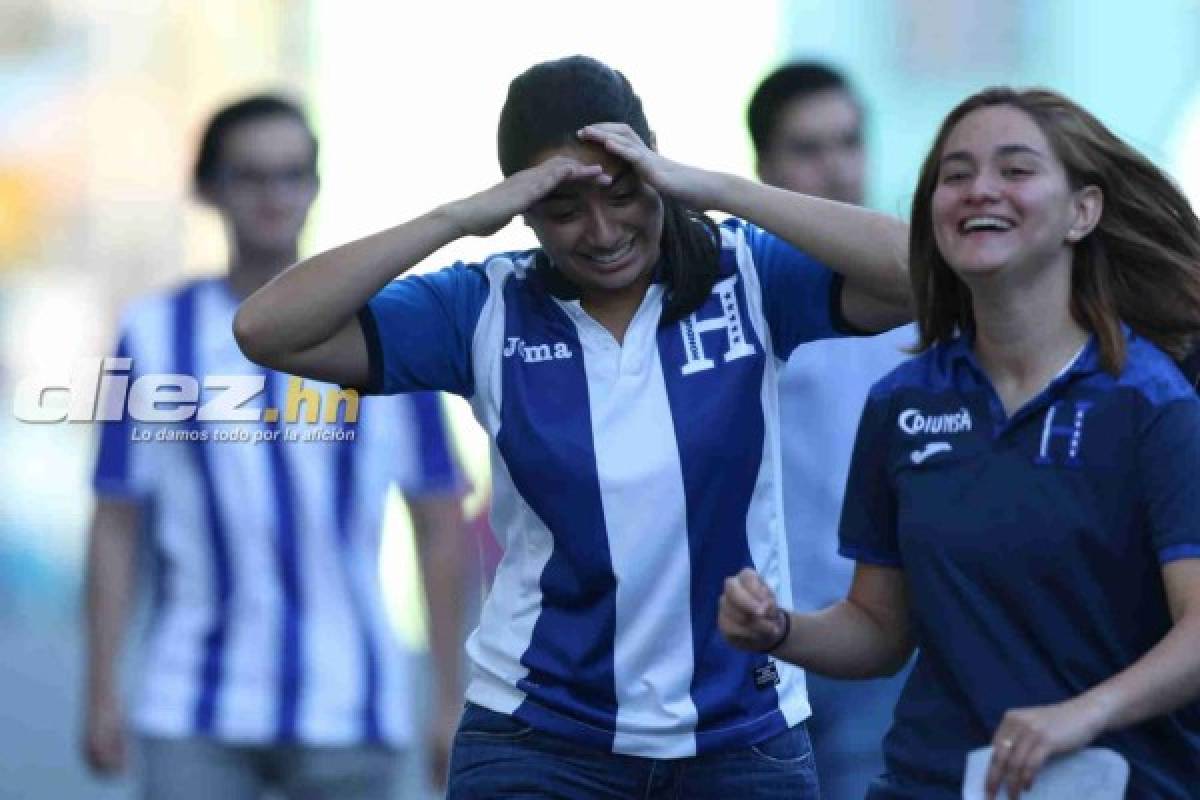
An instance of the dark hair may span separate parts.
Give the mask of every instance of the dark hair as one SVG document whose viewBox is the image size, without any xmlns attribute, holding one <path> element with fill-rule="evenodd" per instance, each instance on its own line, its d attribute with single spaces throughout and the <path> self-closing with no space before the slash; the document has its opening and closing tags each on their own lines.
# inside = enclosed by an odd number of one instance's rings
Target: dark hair
<svg viewBox="0 0 1200 800">
<path fill-rule="evenodd" d="M 786 64 L 774 69 L 756 88 L 747 107 L 746 120 L 756 154 L 761 155 L 770 148 L 778 120 L 785 106 L 794 101 L 804 99 L 813 94 L 830 90 L 844 91 L 850 97 L 861 113 L 861 105 L 845 76 L 830 66 L 818 62 L 801 61 Z"/>
<path fill-rule="evenodd" d="M 312 143 L 312 166 L 316 167 L 318 142 L 303 110 L 298 104 L 280 95 L 268 93 L 262 93 L 249 96 L 223 107 L 213 115 L 204 129 L 193 171 L 193 187 L 202 194 L 213 185 L 219 176 L 225 139 L 232 130 L 241 125 L 264 118 L 282 116 L 294 119 L 304 127 Z"/>
<path fill-rule="evenodd" d="M 512 80 L 498 123 L 498 152 L 501 169 L 505 177 L 531 166 L 535 158 L 547 150 L 578 142 L 576 131 L 587 125 L 602 122 L 626 123 L 651 147 L 655 142 L 640 100 L 624 75 L 591 58 L 578 55 L 535 65 Z M 715 223 L 705 214 L 686 207 L 674 198 L 663 195 L 664 223 L 661 246 L 666 302 L 662 317 L 663 324 L 678 320 L 699 308 L 708 298 L 718 276 L 720 236 Z"/>
<path fill-rule="evenodd" d="M 1062 95 L 1045 89 L 1019 90 L 1003 87 L 987 89 L 964 100 L 944 120 L 921 170 L 912 205 L 909 252 L 911 277 L 920 336 L 916 349 L 920 351 L 975 327 L 970 291 L 953 272 L 938 250 L 932 226 L 932 198 L 938 179 L 941 154 L 952 130 L 966 115 L 985 107 L 1008 106 L 1025 113 L 1037 124 L 1064 167 L 1071 190 L 1094 185 L 1103 192 L 1103 210 L 1095 229 L 1074 246 L 1071 280 L 1071 314 L 1078 324 L 1098 337 L 1103 368 L 1116 375 L 1124 366 L 1125 350 L 1121 321 L 1177 359 L 1183 359 L 1200 328 L 1200 223 L 1182 192 L 1151 162 L 1117 137 L 1092 115 Z"/>
</svg>

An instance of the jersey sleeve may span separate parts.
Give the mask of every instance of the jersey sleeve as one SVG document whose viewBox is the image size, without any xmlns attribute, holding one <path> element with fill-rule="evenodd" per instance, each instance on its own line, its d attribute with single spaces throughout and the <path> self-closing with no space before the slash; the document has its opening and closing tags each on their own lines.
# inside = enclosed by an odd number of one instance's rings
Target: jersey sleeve
<svg viewBox="0 0 1200 800">
<path fill-rule="evenodd" d="M 461 263 L 434 273 L 395 280 L 380 291 L 359 313 L 359 320 L 368 349 L 369 377 L 364 390 L 369 393 L 388 394 L 426 390 L 442 390 L 468 397 L 475 391 L 471 355 L 474 330 L 488 293 L 488 280 L 480 267 Z"/>
<path fill-rule="evenodd" d="M 148 462 L 154 443 L 146 441 L 133 442 L 133 420 L 124 406 L 119 420 L 97 422 L 98 444 L 91 485 L 97 497 L 143 501 L 151 493 L 152 485 L 149 476 L 151 470 Z M 129 327 L 124 325 L 114 354 L 117 359 L 129 359 L 129 380 L 131 385 L 138 377 L 138 362 L 133 351 Z"/>
<path fill-rule="evenodd" d="M 775 235 L 748 223 L 742 223 L 742 229 L 761 282 L 763 307 L 777 356 L 785 361 L 797 345 L 810 341 L 847 335 L 855 332 L 841 314 L 842 277 L 818 261 Z"/>
<path fill-rule="evenodd" d="M 1200 398 L 1193 395 L 1168 402 L 1157 411 L 1138 442 L 1137 473 L 1140 477 L 1151 544 L 1162 564 L 1184 558 L 1200 558 L 1200 495 L 1196 491 L 1196 476 L 1200 474 Z"/>
<path fill-rule="evenodd" d="M 843 504 L 839 530 L 839 554 L 855 561 L 882 566 L 900 567 L 902 562 L 898 545 L 895 492 L 890 477 L 888 464 L 891 406 L 888 397 L 871 394 L 864 408 L 855 441 Z"/>
</svg>

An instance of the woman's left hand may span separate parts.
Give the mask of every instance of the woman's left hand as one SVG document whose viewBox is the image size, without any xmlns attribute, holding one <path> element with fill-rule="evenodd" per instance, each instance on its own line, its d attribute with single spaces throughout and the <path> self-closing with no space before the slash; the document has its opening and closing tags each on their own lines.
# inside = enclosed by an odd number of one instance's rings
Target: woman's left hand
<svg viewBox="0 0 1200 800">
<path fill-rule="evenodd" d="M 703 211 L 718 207 L 716 200 L 722 178 L 720 174 L 681 164 L 667 159 L 645 143 L 631 127 L 623 123 L 597 123 L 582 128 L 578 133 L 579 139 L 597 144 L 632 166 L 642 181 L 663 193 L 674 197 L 692 209 Z"/>
<path fill-rule="evenodd" d="M 1104 730 L 1098 706 L 1083 695 L 1058 704 L 1009 710 L 1004 716 L 993 737 L 993 753 L 986 779 L 986 796 L 988 800 L 1000 797 L 1001 790 L 1007 786 L 1010 799 L 1032 787 L 1036 774 L 1050 757 L 1069 753 L 1087 746 Z"/>
</svg>

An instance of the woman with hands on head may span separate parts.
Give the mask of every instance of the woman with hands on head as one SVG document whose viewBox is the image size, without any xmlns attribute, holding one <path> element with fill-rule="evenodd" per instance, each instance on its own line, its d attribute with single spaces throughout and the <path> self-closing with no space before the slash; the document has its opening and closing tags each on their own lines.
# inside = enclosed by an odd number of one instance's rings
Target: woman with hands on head
<svg viewBox="0 0 1200 800">
<path fill-rule="evenodd" d="M 1200 401 L 1176 366 L 1200 330 L 1200 222 L 1171 180 L 1079 106 L 1051 91 L 992 89 L 968 98 L 946 117 L 922 170 L 914 198 L 909 252 L 922 353 L 880 381 L 870 392 L 856 443 L 840 527 L 841 552 L 858 563 L 847 600 L 814 614 L 785 614 L 768 586 L 749 568 L 728 579 L 720 605 L 720 627 L 731 643 L 837 677 L 866 677 L 896 670 L 917 645 L 917 660 L 884 743 L 887 773 L 874 784 L 869 798 L 958 798 L 968 751 L 993 745 L 986 792 L 1013 797 L 1032 786 L 1047 760 L 1094 743 L 1118 750 L 1131 763 L 1130 798 L 1200 798 L 1200 503 L 1194 485 L 1200 470 Z"/>
<path fill-rule="evenodd" d="M 778 483 L 776 367 L 800 341 L 896 325 L 909 315 L 901 222 L 868 211 L 804 197 L 670 161 L 658 154 L 640 101 L 623 75 L 592 59 L 575 57 L 535 65 L 511 83 L 497 132 L 503 182 L 386 231 L 298 263 L 243 304 L 234 327 L 249 357 L 287 370 L 386 393 L 438 388 L 466 396 L 492 441 L 493 527 L 505 551 L 468 651 L 475 668 L 452 757 L 450 797 L 557 796 L 817 797 L 812 755 L 803 723 L 810 712 L 799 671 L 729 647 L 716 628 L 716 603 L 724 576 L 753 565 L 778 592 L 788 585 Z M 393 280 L 435 250 L 465 235 L 489 235 L 520 214 L 541 246 L 419 276 Z M 736 215 L 719 226 L 702 213 L 709 208 Z"/>
</svg>

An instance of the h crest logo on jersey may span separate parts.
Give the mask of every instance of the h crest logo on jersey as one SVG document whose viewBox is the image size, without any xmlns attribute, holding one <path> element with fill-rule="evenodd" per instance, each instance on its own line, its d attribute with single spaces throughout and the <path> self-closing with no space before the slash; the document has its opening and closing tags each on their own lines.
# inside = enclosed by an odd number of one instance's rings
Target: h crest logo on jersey
<svg viewBox="0 0 1200 800">
<path fill-rule="evenodd" d="M 1087 413 L 1092 405 L 1090 401 L 1075 401 L 1074 412 L 1065 423 L 1056 424 L 1055 420 L 1059 418 L 1060 404 L 1056 403 L 1046 411 L 1038 453 L 1034 459 L 1034 463 L 1046 465 L 1058 463 L 1051 451 L 1053 442 L 1058 439 L 1065 439 L 1066 451 L 1062 464 L 1073 466 L 1080 465 L 1079 453 L 1083 438 L 1084 426 Z"/>
<path fill-rule="evenodd" d="M 715 284 L 712 292 L 720 298 L 721 316 L 700 320 L 695 312 L 679 322 L 687 362 L 680 369 L 685 376 L 712 369 L 716 363 L 706 355 L 702 334 L 725 330 L 727 349 L 723 356 L 725 363 L 757 353 L 754 346 L 746 340 L 744 325 L 738 305 L 734 287 L 738 276 L 734 275 Z"/>
</svg>

